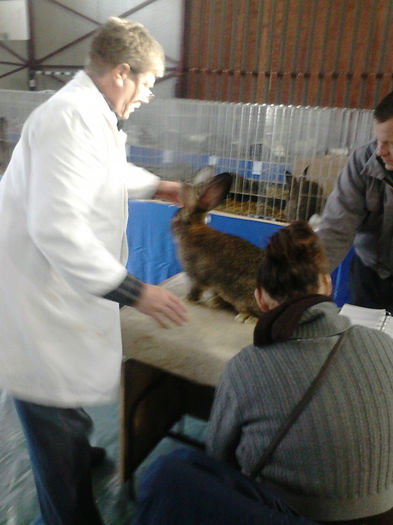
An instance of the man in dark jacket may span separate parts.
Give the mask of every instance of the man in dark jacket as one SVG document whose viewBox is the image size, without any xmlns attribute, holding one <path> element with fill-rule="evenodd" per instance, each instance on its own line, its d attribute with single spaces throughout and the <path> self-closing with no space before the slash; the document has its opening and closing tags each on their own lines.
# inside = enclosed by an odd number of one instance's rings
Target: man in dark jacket
<svg viewBox="0 0 393 525">
<path fill-rule="evenodd" d="M 374 308 L 384 308 L 393 312 L 393 134 L 393 92 L 391 92 L 375 107 L 374 118 L 374 128 L 375 140 L 368 144 L 357 149 L 351 154 L 345 167 L 341 173 L 325 207 L 318 233 L 324 245 L 328 258 L 331 272 L 343 260 L 353 244 L 354 248 L 354 256 L 351 263 L 349 279 L 350 302 L 356 305 Z"/>
</svg>

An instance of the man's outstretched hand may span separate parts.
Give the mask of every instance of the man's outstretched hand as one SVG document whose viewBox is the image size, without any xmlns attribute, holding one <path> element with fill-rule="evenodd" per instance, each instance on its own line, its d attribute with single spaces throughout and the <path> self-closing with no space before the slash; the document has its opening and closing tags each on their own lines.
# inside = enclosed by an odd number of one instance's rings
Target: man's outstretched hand
<svg viewBox="0 0 393 525">
<path fill-rule="evenodd" d="M 169 327 L 168 320 L 178 325 L 183 325 L 187 320 L 187 312 L 185 304 L 175 295 L 164 288 L 155 285 L 151 285 L 144 283 L 140 296 L 134 306 L 139 311 L 150 316 L 160 325 L 165 328 Z"/>
</svg>

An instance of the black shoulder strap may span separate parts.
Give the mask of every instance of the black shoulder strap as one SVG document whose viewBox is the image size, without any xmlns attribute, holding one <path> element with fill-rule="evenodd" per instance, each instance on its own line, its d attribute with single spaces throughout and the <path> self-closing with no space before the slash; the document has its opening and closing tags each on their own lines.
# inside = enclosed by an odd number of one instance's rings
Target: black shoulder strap
<svg viewBox="0 0 393 525">
<path fill-rule="evenodd" d="M 314 379 L 308 389 L 289 415 L 285 422 L 281 426 L 271 441 L 258 462 L 249 476 L 251 479 L 255 479 L 258 474 L 263 469 L 273 453 L 292 425 L 293 425 L 312 398 L 319 386 L 337 352 L 342 345 L 349 330 L 348 328 L 341 335 L 339 339 L 334 346 L 323 364 L 318 374 Z"/>
</svg>

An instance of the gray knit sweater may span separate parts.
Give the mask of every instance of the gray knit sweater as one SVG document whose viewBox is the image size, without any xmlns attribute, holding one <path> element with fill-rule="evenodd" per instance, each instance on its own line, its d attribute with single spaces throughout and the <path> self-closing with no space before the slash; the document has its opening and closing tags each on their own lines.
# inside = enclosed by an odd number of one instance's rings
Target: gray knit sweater
<svg viewBox="0 0 393 525">
<path fill-rule="evenodd" d="M 348 520 L 382 513 L 393 507 L 393 340 L 384 333 L 356 325 L 351 330 L 332 366 L 315 396 L 276 450 L 263 472 L 263 482 L 269 487 L 275 489 L 286 502 L 304 516 L 316 520 Z M 338 309 L 333 303 L 325 302 L 313 306 L 304 312 L 299 325 L 290 340 L 261 347 L 251 345 L 245 348 L 227 364 L 218 386 L 209 424 L 207 450 L 210 455 L 238 466 L 248 475 L 275 433 L 315 377 L 340 333 L 350 325 L 348 319 L 338 314 Z"/>
</svg>

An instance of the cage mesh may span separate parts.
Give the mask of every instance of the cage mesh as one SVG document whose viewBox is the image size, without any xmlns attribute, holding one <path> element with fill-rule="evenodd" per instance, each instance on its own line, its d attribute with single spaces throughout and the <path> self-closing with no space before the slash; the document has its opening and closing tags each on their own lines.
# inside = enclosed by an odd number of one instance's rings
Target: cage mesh
<svg viewBox="0 0 393 525">
<path fill-rule="evenodd" d="M 221 211 L 273 220 L 285 221 L 299 218 L 309 219 L 312 214 L 321 212 L 338 174 L 345 163 L 348 155 L 355 147 L 367 143 L 372 137 L 372 111 L 355 109 L 231 103 L 159 98 L 131 114 L 124 128 L 127 134 L 127 155 L 129 160 L 152 171 L 167 180 L 190 181 L 198 170 L 210 166 L 217 173 L 225 171 L 233 173 L 233 183 L 230 195 L 221 207 Z M 28 92 L 0 90 L 0 132 L 2 163 L 5 166 L 27 116 L 39 104 L 50 96 L 53 92 Z"/>
</svg>

